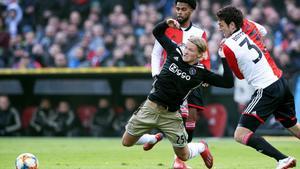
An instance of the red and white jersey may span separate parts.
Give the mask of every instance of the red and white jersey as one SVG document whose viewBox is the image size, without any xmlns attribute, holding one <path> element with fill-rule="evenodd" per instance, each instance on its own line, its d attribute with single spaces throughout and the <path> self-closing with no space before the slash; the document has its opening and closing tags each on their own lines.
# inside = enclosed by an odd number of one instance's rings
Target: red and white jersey
<svg viewBox="0 0 300 169">
<path fill-rule="evenodd" d="M 203 38 L 207 42 L 206 34 L 205 31 L 200 28 L 195 26 L 192 24 L 187 28 L 183 28 L 179 29 L 171 28 L 169 26 L 165 32 L 166 36 L 178 44 L 185 44 L 190 36 L 194 36 Z M 153 48 L 151 56 L 151 60 L 152 76 L 159 74 L 162 67 L 166 59 L 166 53 L 161 45 L 160 45 L 158 41 L 156 40 Z M 205 59 L 200 62 L 200 63 L 204 65 L 206 69 L 210 70 L 210 58 L 208 50 L 206 53 Z"/>
<path fill-rule="evenodd" d="M 254 22 L 245 19 L 243 25 L 242 29 L 239 30 L 226 39 L 221 46 L 222 50 L 220 54 L 225 56 L 227 60 L 230 67 L 236 76 L 240 79 L 246 79 L 248 83 L 256 89 L 263 89 L 270 85 L 276 81 L 282 76 L 282 72 L 276 65 L 274 61 L 271 57 L 268 51 L 263 43 L 262 36 L 260 29 Z"/>
</svg>

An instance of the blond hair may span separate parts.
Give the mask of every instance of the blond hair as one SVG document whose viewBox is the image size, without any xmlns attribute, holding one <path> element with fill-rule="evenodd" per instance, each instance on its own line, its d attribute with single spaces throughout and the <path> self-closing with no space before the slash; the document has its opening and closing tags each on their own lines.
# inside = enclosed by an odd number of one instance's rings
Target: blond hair
<svg viewBox="0 0 300 169">
<path fill-rule="evenodd" d="M 190 36 L 188 40 L 189 41 L 195 45 L 197 46 L 198 51 L 200 54 L 204 53 L 207 49 L 207 45 L 205 40 L 202 38 L 201 38 L 194 36 Z"/>
</svg>

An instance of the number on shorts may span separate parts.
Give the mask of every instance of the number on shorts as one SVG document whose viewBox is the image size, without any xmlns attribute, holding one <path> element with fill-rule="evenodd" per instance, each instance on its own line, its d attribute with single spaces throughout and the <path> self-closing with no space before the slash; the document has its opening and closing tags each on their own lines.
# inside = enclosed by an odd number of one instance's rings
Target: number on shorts
<svg viewBox="0 0 300 169">
<path fill-rule="evenodd" d="M 177 139 L 176 143 L 179 144 L 184 144 L 186 141 L 186 137 L 184 135 L 178 136 L 177 134 Z"/>
</svg>

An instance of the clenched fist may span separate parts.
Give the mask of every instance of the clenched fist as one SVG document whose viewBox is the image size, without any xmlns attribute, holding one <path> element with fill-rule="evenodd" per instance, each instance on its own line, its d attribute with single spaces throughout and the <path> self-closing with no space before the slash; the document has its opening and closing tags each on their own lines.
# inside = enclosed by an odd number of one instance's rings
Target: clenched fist
<svg viewBox="0 0 300 169">
<path fill-rule="evenodd" d="M 180 25 L 178 21 L 174 19 L 170 18 L 171 19 L 167 19 L 166 22 L 167 23 L 169 27 L 180 29 Z"/>
</svg>

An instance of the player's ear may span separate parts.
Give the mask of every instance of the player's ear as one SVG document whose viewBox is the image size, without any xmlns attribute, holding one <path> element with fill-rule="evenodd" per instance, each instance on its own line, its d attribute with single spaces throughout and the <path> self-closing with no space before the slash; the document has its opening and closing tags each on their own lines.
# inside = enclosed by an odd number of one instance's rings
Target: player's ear
<svg viewBox="0 0 300 169">
<path fill-rule="evenodd" d="M 230 29 L 234 29 L 235 31 L 236 27 L 236 26 L 234 22 L 230 22 L 228 26 L 229 26 Z"/>
</svg>

